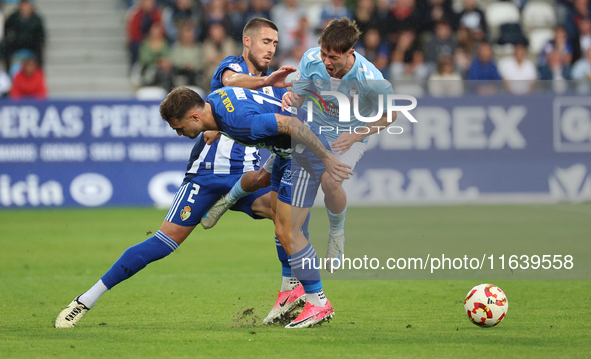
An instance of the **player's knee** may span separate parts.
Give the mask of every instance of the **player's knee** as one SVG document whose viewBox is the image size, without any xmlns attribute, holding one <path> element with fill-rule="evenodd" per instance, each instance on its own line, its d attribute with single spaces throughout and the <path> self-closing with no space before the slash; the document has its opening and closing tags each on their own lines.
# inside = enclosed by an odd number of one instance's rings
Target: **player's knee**
<svg viewBox="0 0 591 359">
<path fill-rule="evenodd" d="M 257 184 L 259 188 L 265 188 L 269 186 L 270 186 L 271 180 L 271 174 L 267 172 L 264 170 L 260 171 L 259 172 L 257 178 Z"/>
<path fill-rule="evenodd" d="M 289 225 L 285 225 L 276 222 L 275 227 L 275 234 L 280 242 L 284 245 L 289 243 L 289 242 L 291 238 L 291 229 Z"/>
<path fill-rule="evenodd" d="M 321 179 L 321 183 L 323 191 L 325 194 L 329 194 L 337 190 L 341 187 L 342 182 L 334 180 L 334 178 L 327 173 L 326 172 L 322 175 Z"/>
</svg>

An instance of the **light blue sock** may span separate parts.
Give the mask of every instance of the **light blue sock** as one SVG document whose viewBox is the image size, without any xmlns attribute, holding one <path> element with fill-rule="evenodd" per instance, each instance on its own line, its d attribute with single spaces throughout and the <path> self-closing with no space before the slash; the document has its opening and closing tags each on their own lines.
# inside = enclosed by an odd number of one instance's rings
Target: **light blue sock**
<svg viewBox="0 0 591 359">
<path fill-rule="evenodd" d="M 178 244 L 173 240 L 161 231 L 157 231 L 155 235 L 142 242 L 127 249 L 123 254 L 101 278 L 102 281 L 107 288 L 110 289 L 117 284 L 129 278 L 145 267 L 148 263 L 164 258 L 178 248 Z"/>
<path fill-rule="evenodd" d="M 347 208 L 345 206 L 345 210 L 342 213 L 338 214 L 334 214 L 329 210 L 327 209 L 328 216 L 329 218 L 330 230 L 332 233 L 336 233 L 344 230 L 345 219 L 346 213 Z"/>
<path fill-rule="evenodd" d="M 236 202 L 241 198 L 253 192 L 248 192 L 242 189 L 241 182 L 241 180 L 244 175 L 240 177 L 240 178 L 232 188 L 229 193 L 228 196 L 228 200 L 231 202 Z"/>
</svg>

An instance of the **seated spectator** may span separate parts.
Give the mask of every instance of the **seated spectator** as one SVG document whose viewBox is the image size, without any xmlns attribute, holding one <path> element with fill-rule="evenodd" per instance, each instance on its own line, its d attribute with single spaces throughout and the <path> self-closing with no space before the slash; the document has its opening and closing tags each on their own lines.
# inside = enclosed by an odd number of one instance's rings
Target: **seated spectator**
<svg viewBox="0 0 591 359">
<path fill-rule="evenodd" d="M 457 40 L 457 46 L 453 57 L 454 59 L 455 67 L 464 79 L 471 65 L 475 50 L 476 46 L 476 41 L 474 33 L 468 29 L 464 27 L 460 27 L 456 32 Z"/>
<path fill-rule="evenodd" d="M 294 40 L 294 44 L 290 49 L 283 51 L 280 57 L 275 56 L 271 64 L 271 68 L 278 68 L 285 65 L 293 66 L 298 69 L 299 63 L 304 53 L 309 49 L 318 45 L 318 36 L 316 36 L 310 24 L 309 24 L 307 16 L 305 16 L 300 18 L 298 27 L 291 36 Z"/>
<path fill-rule="evenodd" d="M 451 25 L 452 28 L 456 28 L 457 15 L 453 10 L 451 6 L 452 1 L 446 0 L 426 0 L 423 5 L 423 17 L 420 31 L 428 31 L 433 32 L 437 23 L 444 21 Z"/>
<path fill-rule="evenodd" d="M 417 49 L 412 52 L 410 63 L 404 63 L 400 55 L 393 53 L 392 62 L 390 66 L 390 75 L 389 79 L 396 85 L 414 84 L 424 88 L 430 72 L 430 68 L 424 61 L 424 54 L 419 50 Z"/>
<path fill-rule="evenodd" d="M 245 14 L 243 22 L 246 23 L 251 20 L 255 18 L 263 18 L 270 19 L 271 15 L 271 9 L 273 6 L 273 2 L 270 0 L 250 0 L 250 6 Z"/>
<path fill-rule="evenodd" d="M 203 70 L 203 53 L 200 47 L 195 42 L 195 36 L 193 27 L 189 24 L 187 24 L 180 27 L 179 39 L 173 48 L 170 56 L 175 72 L 175 78 L 180 77 L 184 79 L 184 85 L 197 86 L 197 77 Z M 180 83 L 176 85 L 181 85 Z"/>
<path fill-rule="evenodd" d="M 591 16 L 591 2 L 588 0 L 571 0 L 572 5 L 569 10 L 568 20 L 561 24 L 565 26 L 565 28 L 568 34 L 568 38 L 571 39 L 575 38 L 577 33 L 577 25 L 584 19 L 589 19 Z"/>
<path fill-rule="evenodd" d="M 20 50 L 27 49 L 33 51 L 34 55 L 42 66 L 43 62 L 43 49 L 45 41 L 45 31 L 42 18 L 35 12 L 34 4 L 27 0 L 20 0 L 17 10 L 8 17 L 4 25 L 5 49 L 5 56 L 7 67 L 11 66 L 12 57 L 14 53 Z"/>
<path fill-rule="evenodd" d="M 412 29 L 417 32 L 421 32 L 421 15 L 416 6 L 415 0 L 394 0 L 393 6 L 391 7 L 389 15 L 386 22 L 388 25 L 388 41 L 395 42 L 395 38 L 398 33 L 407 29 Z"/>
<path fill-rule="evenodd" d="M 473 60 L 467 75 L 467 80 L 474 80 L 475 82 L 471 84 L 477 92 L 482 95 L 492 95 L 497 91 L 498 85 L 496 81 L 502 80 L 499 74 L 495 63 L 493 59 L 493 50 L 488 42 L 483 41 L 478 45 L 477 55 Z"/>
<path fill-rule="evenodd" d="M 419 49 L 418 41 L 417 36 L 414 30 L 410 29 L 406 29 L 401 31 L 395 38 L 395 43 L 394 49 L 391 53 L 391 63 L 407 63 L 412 62 L 413 52 Z"/>
<path fill-rule="evenodd" d="M 427 62 L 433 65 L 435 64 L 440 56 L 453 56 L 456 48 L 456 43 L 452 36 L 452 26 L 446 21 L 439 21 L 435 27 L 435 36 L 425 45 L 425 58 Z"/>
<path fill-rule="evenodd" d="M 548 54 L 545 65 L 540 68 L 540 78 L 542 81 L 542 86 L 544 89 L 553 91 L 554 93 L 561 94 L 568 90 L 568 82 L 571 78 L 571 70 L 570 65 L 563 62 L 564 58 L 558 50 L 555 50 Z"/>
<path fill-rule="evenodd" d="M 4 67 L 4 65 L 0 59 L 0 98 L 4 98 L 8 97 L 12 84 L 12 82 L 11 78 L 6 71 Z"/>
<path fill-rule="evenodd" d="M 386 42 L 381 41 L 380 35 L 377 29 L 371 27 L 366 33 L 362 35 L 362 41 L 358 43 L 355 49 L 358 52 L 373 64 L 375 65 L 377 69 L 384 73 L 388 64 L 388 51 Z"/>
<path fill-rule="evenodd" d="M 318 36 L 315 35 L 313 30 L 308 20 L 307 16 L 302 16 L 299 20 L 298 26 L 295 30 L 291 35 L 294 40 L 294 45 L 302 47 L 306 49 L 306 50 L 316 46 L 318 46 Z"/>
<path fill-rule="evenodd" d="M 225 29 L 221 23 L 214 23 L 209 28 L 209 36 L 203 45 L 203 52 L 205 55 L 205 79 L 211 79 L 219 63 L 228 56 L 236 55 L 238 50 L 235 41 L 227 36 Z M 204 89 L 209 89 L 209 81 L 204 81 L 206 82 L 201 84 Z"/>
<path fill-rule="evenodd" d="M 128 28 L 128 43 L 130 54 L 130 64 L 133 65 L 137 62 L 139 54 L 139 49 L 140 45 L 144 40 L 150 31 L 151 28 L 154 23 L 160 23 L 162 20 L 162 16 L 160 10 L 155 7 L 155 0 L 139 0 L 137 8 L 133 9 L 129 15 Z"/>
<path fill-rule="evenodd" d="M 479 41 L 486 40 L 487 36 L 487 25 L 485 16 L 482 10 L 478 6 L 475 0 L 464 0 L 463 2 L 464 8 L 458 16 L 459 22 L 459 27 L 468 29 L 473 37 Z"/>
<path fill-rule="evenodd" d="M 435 97 L 458 96 L 462 95 L 464 90 L 463 81 L 461 75 L 454 70 L 453 58 L 450 56 L 440 56 L 437 66 L 437 71 L 430 76 L 428 82 L 428 89 L 430 94 Z"/>
<path fill-rule="evenodd" d="M 299 26 L 302 18 L 307 18 L 306 9 L 299 5 L 298 0 L 282 0 L 279 4 L 273 7 L 271 11 L 271 20 L 278 26 L 279 41 L 276 56 L 289 52 L 296 44 L 296 40 L 295 36 L 300 28 Z"/>
<path fill-rule="evenodd" d="M 22 69 L 18 72 L 14 78 L 10 94 L 10 99 L 45 99 L 47 96 L 47 91 L 44 74 L 34 58 L 28 58 L 23 61 Z"/>
<path fill-rule="evenodd" d="M 591 19 L 582 19 L 578 25 L 578 32 L 576 38 L 574 39 L 573 54 L 573 60 L 578 60 L 591 46 Z"/>
<path fill-rule="evenodd" d="M 351 12 L 346 6 L 344 0 L 331 0 L 329 4 L 324 5 L 321 14 L 320 19 L 320 23 L 321 29 L 324 29 L 330 20 L 346 17 L 350 19 L 353 17 Z"/>
<path fill-rule="evenodd" d="M 200 31 L 202 23 L 200 11 L 192 5 L 192 0 L 176 0 L 174 6 L 168 7 L 163 10 L 162 15 L 166 35 L 170 43 L 174 43 L 179 37 L 179 30 L 180 26 L 188 23 L 192 24 L 197 33 L 194 35 L 198 38 L 200 35 Z"/>
<path fill-rule="evenodd" d="M 357 3 L 357 7 L 354 13 L 353 18 L 362 34 L 363 34 L 371 28 L 378 28 L 380 24 L 379 25 L 379 20 L 376 16 L 376 11 L 374 3 L 374 0 L 359 0 Z M 380 34 L 380 36 L 385 36 L 385 34 Z"/>
<path fill-rule="evenodd" d="M 580 59 L 573 65 L 571 75 L 572 75 L 572 79 L 576 81 L 577 91 L 582 94 L 589 94 L 591 87 L 590 88 L 591 78 L 591 48 L 586 51 L 585 56 Z"/>
<path fill-rule="evenodd" d="M 555 29 L 555 34 L 553 39 L 548 41 L 544 46 L 538 57 L 538 67 L 546 65 L 546 59 L 548 54 L 557 50 L 561 55 L 563 57 L 562 62 L 566 64 L 571 64 L 572 60 L 573 52 L 573 48 L 571 44 L 568 39 L 567 33 L 564 27 L 558 25 Z"/>
<path fill-rule="evenodd" d="M 221 24 L 224 28 L 225 32 L 236 39 L 242 39 L 242 27 L 247 23 L 240 19 L 240 28 L 237 28 L 238 24 L 234 25 L 228 11 L 228 5 L 226 0 L 212 0 L 207 4 L 206 19 L 206 25 L 205 29 L 207 30 L 202 33 L 202 38 L 198 40 L 202 42 L 209 36 L 209 29 L 212 24 Z"/>
<path fill-rule="evenodd" d="M 377 2 L 374 14 L 375 14 L 376 23 L 375 27 L 377 27 L 380 33 L 381 38 L 389 41 L 389 31 L 391 26 L 387 23 L 391 16 L 390 11 L 390 7 L 389 0 L 377 0 Z"/>
<path fill-rule="evenodd" d="M 150 29 L 148 37 L 142 42 L 139 48 L 139 57 L 138 64 L 141 70 L 142 78 L 142 85 L 157 85 L 158 80 L 156 79 L 158 71 L 168 73 L 172 76 L 172 65 L 169 60 L 170 54 L 170 48 L 166 41 L 164 30 L 162 23 L 153 23 Z"/>
<path fill-rule="evenodd" d="M 509 93 L 517 95 L 522 95 L 530 93 L 534 90 L 536 84 L 537 74 L 536 68 L 532 61 L 527 58 L 527 49 L 525 43 L 519 43 L 514 46 L 514 55 L 509 57 L 504 58 L 499 61 L 498 70 L 503 80 L 506 89 Z"/>
</svg>

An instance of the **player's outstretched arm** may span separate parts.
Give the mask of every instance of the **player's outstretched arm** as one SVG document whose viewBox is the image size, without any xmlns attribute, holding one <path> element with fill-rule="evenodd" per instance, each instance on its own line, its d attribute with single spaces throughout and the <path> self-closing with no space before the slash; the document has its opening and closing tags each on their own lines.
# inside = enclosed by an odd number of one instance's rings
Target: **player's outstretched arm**
<svg viewBox="0 0 591 359">
<path fill-rule="evenodd" d="M 393 111 L 392 117 L 392 121 L 390 122 L 387 121 L 387 115 L 382 116 L 379 120 L 369 123 L 366 126 L 371 130 L 367 133 L 360 134 L 344 132 L 334 141 L 331 145 L 332 150 L 339 153 L 341 155 L 348 151 L 355 142 L 361 141 L 366 137 L 384 129 L 390 125 L 395 121 L 397 117 L 397 113 Z"/>
<path fill-rule="evenodd" d="M 295 117 L 290 117 L 276 114 L 278 130 L 278 133 L 288 135 L 296 142 L 304 145 L 310 149 L 318 158 L 322 160 L 325 166 L 325 170 L 337 181 L 342 181 L 349 178 L 349 175 L 353 175 L 353 173 L 350 166 L 345 164 L 338 160 L 338 158 L 327 150 L 315 134 L 298 119 Z"/>
<path fill-rule="evenodd" d="M 267 86 L 271 86 L 279 88 L 283 88 L 291 86 L 291 82 L 287 83 L 285 82 L 286 76 L 298 70 L 294 67 L 290 66 L 284 66 L 279 69 L 268 76 L 260 77 L 247 74 L 238 73 L 231 70 L 226 70 L 222 76 L 222 82 L 224 86 L 242 87 L 247 89 L 256 90 Z"/>
<path fill-rule="evenodd" d="M 272 86 L 278 88 L 284 88 L 292 86 L 292 82 L 285 82 L 287 76 L 292 73 L 297 71 L 296 67 L 290 66 L 283 66 L 277 70 L 269 75 L 270 76 L 265 77 L 267 85 L 265 86 Z"/>
</svg>

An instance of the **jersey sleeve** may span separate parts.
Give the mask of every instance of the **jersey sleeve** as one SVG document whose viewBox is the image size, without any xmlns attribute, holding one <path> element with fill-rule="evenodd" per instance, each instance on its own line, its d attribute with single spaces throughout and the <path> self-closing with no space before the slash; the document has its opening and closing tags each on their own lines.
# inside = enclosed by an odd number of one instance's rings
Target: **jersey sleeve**
<svg viewBox="0 0 591 359">
<path fill-rule="evenodd" d="M 252 120 L 251 125 L 251 134 L 254 140 L 261 139 L 261 140 L 270 137 L 279 135 L 278 130 L 277 121 L 275 113 L 265 113 L 261 114 L 257 114 L 250 116 Z"/>
<path fill-rule="evenodd" d="M 298 71 L 292 87 L 292 91 L 298 95 L 305 94 L 307 90 L 313 90 L 312 87 L 312 61 L 314 61 L 316 54 L 319 50 L 317 49 L 311 49 L 306 52 L 302 57 L 300 61 Z"/>
<path fill-rule="evenodd" d="M 248 71 L 245 72 L 241 64 L 237 62 L 237 56 L 228 56 L 219 64 L 214 73 L 211 80 L 211 91 L 214 91 L 220 88 L 224 87 L 223 80 L 223 74 L 226 70 L 230 70 L 238 73 L 248 73 Z"/>
</svg>

